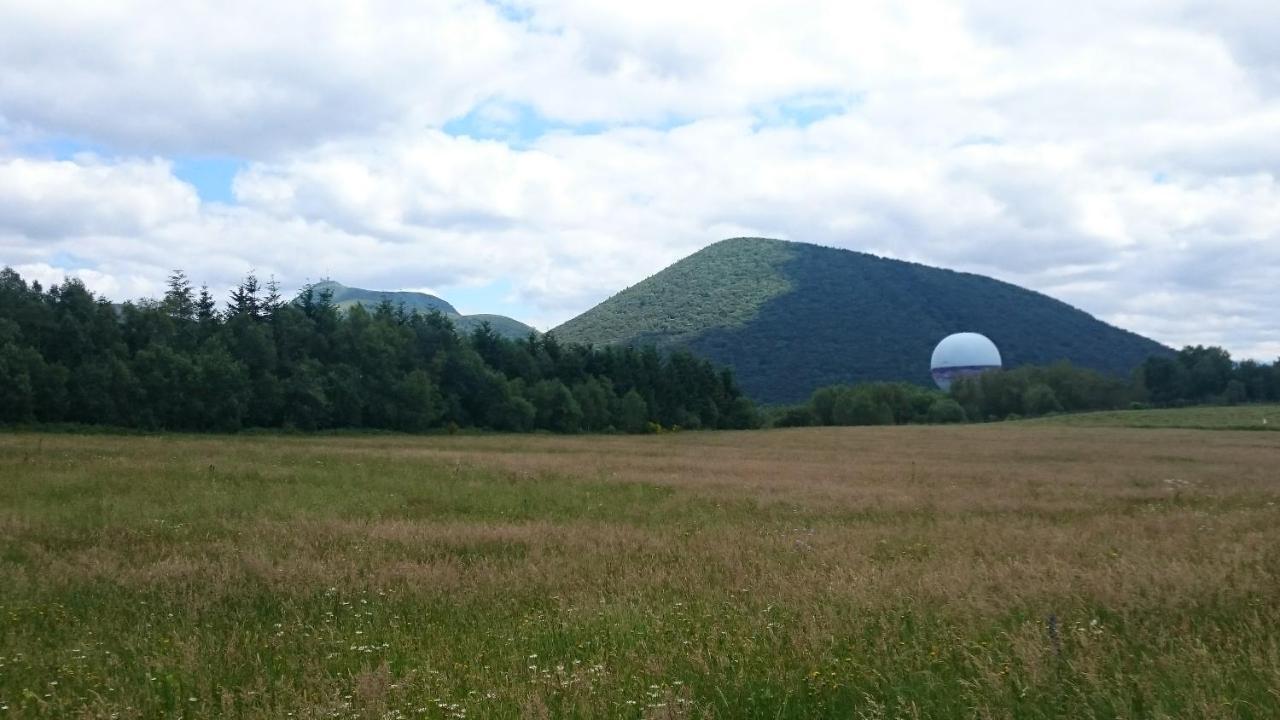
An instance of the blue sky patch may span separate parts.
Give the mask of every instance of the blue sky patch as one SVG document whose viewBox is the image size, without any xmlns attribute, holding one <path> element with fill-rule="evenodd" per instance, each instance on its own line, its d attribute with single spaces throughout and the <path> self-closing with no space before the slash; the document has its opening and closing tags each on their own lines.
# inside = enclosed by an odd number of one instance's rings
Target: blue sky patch
<svg viewBox="0 0 1280 720">
<path fill-rule="evenodd" d="M 481 104 L 465 115 L 447 122 L 443 127 L 444 132 L 454 136 L 464 136 L 476 139 L 497 140 L 516 147 L 526 146 L 550 132 L 570 132 L 574 134 L 594 134 L 602 131 L 605 126 L 599 123 L 576 125 L 549 120 L 527 104 L 490 101 Z"/>
<path fill-rule="evenodd" d="M 508 280 L 499 280 L 485 285 L 467 286 L 454 286 L 440 292 L 440 296 L 454 306 L 463 314 L 492 314 L 505 315 L 524 322 L 529 322 L 526 318 L 529 308 L 525 305 L 514 301 L 513 285 Z"/>
<path fill-rule="evenodd" d="M 60 250 L 54 253 L 48 260 L 49 264 L 55 267 L 70 270 L 93 269 L 97 267 L 96 263 L 69 252 Z"/>
<path fill-rule="evenodd" d="M 223 157 L 177 157 L 172 160 L 173 175 L 194 186 L 202 202 L 213 202 L 231 204 L 235 202 L 232 186 L 234 178 L 246 165 L 245 161 L 237 158 Z"/>
<path fill-rule="evenodd" d="M 479 105 L 467 114 L 444 123 L 443 131 L 452 136 L 486 140 L 496 140 L 515 148 L 525 148 L 540 138 L 553 133 L 560 133 L 580 136 L 599 134 L 618 127 L 644 128 L 663 132 L 688 123 L 689 119 L 673 116 L 650 122 L 608 123 L 603 122 L 571 123 L 547 118 L 528 104 L 497 101 L 489 101 Z"/>
<path fill-rule="evenodd" d="M 508 0 L 486 0 L 486 4 L 494 8 L 505 19 L 512 22 L 521 23 L 526 22 L 532 18 L 533 12 L 531 8 L 521 7 L 516 3 Z"/>
<path fill-rule="evenodd" d="M 766 127 L 807 127 L 824 119 L 845 114 L 862 103 L 864 97 L 860 94 L 846 96 L 842 95 L 799 95 L 756 109 L 756 129 Z"/>
</svg>

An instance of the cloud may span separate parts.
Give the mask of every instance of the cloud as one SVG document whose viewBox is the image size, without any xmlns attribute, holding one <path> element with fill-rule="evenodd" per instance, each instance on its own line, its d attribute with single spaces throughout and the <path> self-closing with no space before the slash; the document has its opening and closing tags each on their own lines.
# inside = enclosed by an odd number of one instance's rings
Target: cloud
<svg viewBox="0 0 1280 720">
<path fill-rule="evenodd" d="M 91 234 L 140 235 L 159 225 L 197 213 L 198 202 L 192 188 L 172 177 L 170 164 L 161 160 L 144 161 L 106 162 L 91 156 L 83 156 L 74 161 L 41 162 L 20 158 L 0 159 L 0 232 L 8 232 L 39 241 L 57 241 Z"/>
<path fill-rule="evenodd" d="M 505 67 L 519 61 L 518 30 L 484 2 L 440 0 L 365 3 L 259 2 L 236 0 L 215 3 L 132 0 L 92 4 L 45 0 L 6 4 L 0 24 L 0 111 L 9 123 L 56 135 L 91 139 L 128 152 L 256 156 L 277 153 L 343 135 L 373 132 L 388 124 L 442 123 L 482 98 Z"/>
<path fill-rule="evenodd" d="M 325 275 L 371 287 L 500 288 L 545 329 L 711 241 L 747 233 L 808 241 L 989 274 L 1055 295 L 1101 317 L 1168 343 L 1217 342 L 1240 354 L 1268 356 L 1280 334 L 1272 309 L 1280 304 L 1280 103 L 1272 3 L 1090 2 L 1034 10 L 1001 2 L 812 3 L 802 13 L 783 3 L 651 3 L 621 6 L 574 0 L 496 4 L 441 0 L 433 3 L 273 4 L 264 19 L 245 4 L 114 4 L 94 10 L 28 2 L 6 10 L 0 42 L 0 260 L 48 273 L 77 271 L 105 292 L 156 292 L 172 265 L 223 288 L 251 267 L 293 286 Z M 207 204 L 173 172 L 178 155 L 237 157 L 232 204 Z M 100 150 L 59 159 L 28 150 L 41 138 L 76 137 Z"/>
</svg>

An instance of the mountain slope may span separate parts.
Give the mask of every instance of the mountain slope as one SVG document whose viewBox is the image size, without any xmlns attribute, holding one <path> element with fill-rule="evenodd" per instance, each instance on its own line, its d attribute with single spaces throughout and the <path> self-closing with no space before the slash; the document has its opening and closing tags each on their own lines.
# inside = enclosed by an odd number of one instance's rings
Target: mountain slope
<svg viewBox="0 0 1280 720">
<path fill-rule="evenodd" d="M 457 316 L 461 315 L 452 305 L 440 298 L 426 293 L 403 291 L 379 291 L 350 287 L 331 280 L 326 280 L 312 286 L 317 293 L 327 289 L 333 292 L 332 302 L 340 308 L 346 309 L 356 304 L 363 304 L 367 309 L 371 309 L 385 299 L 390 301 L 393 306 L 404 305 L 407 311 L 416 310 L 425 314 L 435 309 L 446 315 Z"/>
<path fill-rule="evenodd" d="M 530 333 L 539 334 L 536 329 L 512 318 L 506 316 L 490 314 L 474 314 L 472 315 L 463 315 L 451 316 L 459 333 L 469 334 L 483 323 L 488 322 L 492 330 L 498 335 L 511 339 L 526 339 Z"/>
<path fill-rule="evenodd" d="M 358 304 L 371 310 L 384 300 L 388 300 L 395 306 L 403 305 L 406 311 L 426 313 L 438 311 L 452 319 L 459 333 L 469 333 L 486 321 L 498 335 L 520 340 L 536 329 L 506 316 L 488 314 L 462 315 L 448 302 L 438 297 L 426 293 L 406 291 L 380 291 L 349 287 L 332 280 L 327 280 L 313 285 L 315 291 L 329 290 L 333 292 L 332 302 L 340 308 L 347 309 Z"/>
<path fill-rule="evenodd" d="M 714 244 L 613 297 L 553 331 L 563 342 L 680 345 L 733 368 L 746 393 L 763 402 L 801 401 L 817 387 L 844 382 L 899 379 L 929 384 L 929 358 L 935 343 L 952 332 L 973 331 L 985 334 L 999 346 L 1007 366 L 1051 363 L 1063 359 L 1113 375 L 1125 375 L 1151 354 L 1169 352 L 1163 345 L 1108 324 L 1053 298 L 990 278 L 825 247 L 756 238 L 739 238 Z"/>
</svg>

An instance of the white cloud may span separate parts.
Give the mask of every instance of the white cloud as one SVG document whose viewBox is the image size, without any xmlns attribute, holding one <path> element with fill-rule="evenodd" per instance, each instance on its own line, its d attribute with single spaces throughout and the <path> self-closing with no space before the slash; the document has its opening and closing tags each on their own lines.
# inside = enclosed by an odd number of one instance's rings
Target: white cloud
<svg viewBox="0 0 1280 720">
<path fill-rule="evenodd" d="M 1242 354 L 1274 355 L 1280 299 L 1280 60 L 1273 41 L 1280 17 L 1273 3 L 1095 2 L 1033 8 L 1001 2 L 845 3 L 650 3 L 623 6 L 574 0 L 497 4 L 440 2 L 240 5 L 118 3 L 96 9 L 35 2 L 0 6 L 0 258 L 41 275 L 76 270 L 103 292 L 155 292 L 172 265 L 223 288 L 250 267 L 295 285 L 325 275 L 373 287 L 454 287 L 506 283 L 530 320 L 546 328 L 710 241 L 741 233 L 786 237 L 982 272 L 1048 292 L 1102 317 L 1171 344 L 1214 341 Z M 233 185 L 238 206 L 204 205 L 164 159 L 172 154 L 236 154 L 250 162 Z M 35 138 L 72 136 L 105 150 L 60 161 L 22 150 Z M 474 110 L 476 127 L 509 128 L 521 143 L 453 137 L 440 128 Z"/>
<path fill-rule="evenodd" d="M 37 240 L 57 240 L 91 234 L 140 235 L 161 224 L 195 214 L 199 202 L 192 187 L 173 178 L 168 163 L 163 161 L 131 161 L 107 163 L 90 156 L 83 156 L 73 161 L 46 162 L 16 158 L 0 161 L 0 232 L 7 231 Z"/>
<path fill-rule="evenodd" d="M 500 76 L 504 67 L 518 60 L 518 29 L 501 19 L 495 8 L 477 0 L 393 2 L 153 2 L 137 0 L 90 4 L 60 0 L 3 3 L 0 12 L 0 110 L 11 124 L 101 142 L 127 151 L 268 154 L 305 146 L 332 136 L 373 132 L 386 125 L 441 122 L 464 111 L 490 89 L 489 78 Z"/>
</svg>

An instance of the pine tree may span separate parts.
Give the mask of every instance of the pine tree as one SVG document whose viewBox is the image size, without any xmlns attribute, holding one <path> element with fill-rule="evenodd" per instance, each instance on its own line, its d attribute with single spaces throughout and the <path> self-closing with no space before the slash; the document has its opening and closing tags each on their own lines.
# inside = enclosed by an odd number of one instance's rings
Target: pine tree
<svg viewBox="0 0 1280 720">
<path fill-rule="evenodd" d="M 256 320 L 262 317 L 261 301 L 258 296 L 261 289 L 256 275 L 251 272 L 232 293 L 228 305 L 228 317 L 245 317 Z"/>
<path fill-rule="evenodd" d="M 262 315 L 268 317 L 274 314 L 284 303 L 281 295 L 279 282 L 272 275 L 266 284 L 266 289 L 267 293 L 261 304 L 261 309 Z"/>
<path fill-rule="evenodd" d="M 195 303 L 197 321 L 203 326 L 212 325 L 217 321 L 218 317 L 216 302 L 209 292 L 207 285 L 202 285 L 200 293 Z"/>
<path fill-rule="evenodd" d="M 188 278 L 181 269 L 175 269 L 168 278 L 167 290 L 161 304 L 170 317 L 182 321 L 190 321 L 195 319 L 197 308 L 193 293 L 192 286 Z"/>
</svg>

